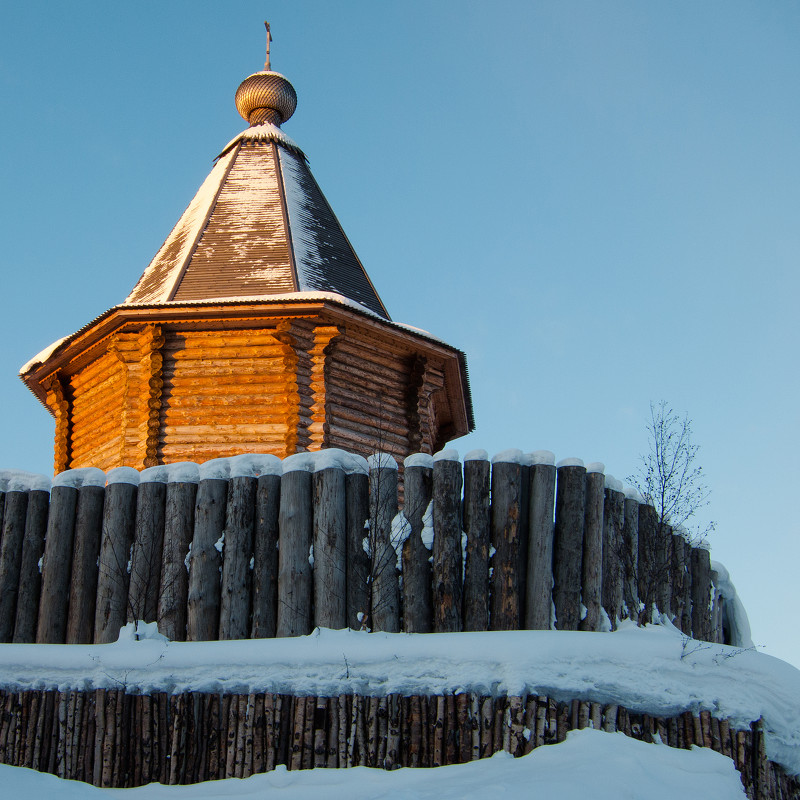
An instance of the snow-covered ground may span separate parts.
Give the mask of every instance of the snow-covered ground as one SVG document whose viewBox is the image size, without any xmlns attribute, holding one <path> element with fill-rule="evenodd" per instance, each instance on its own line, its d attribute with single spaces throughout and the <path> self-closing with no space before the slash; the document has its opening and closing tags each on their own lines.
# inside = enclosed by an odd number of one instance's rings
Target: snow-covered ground
<svg viewBox="0 0 800 800">
<path fill-rule="evenodd" d="M 282 766 L 272 772 L 245 779 L 231 779 L 187 786 L 163 786 L 156 784 L 134 789 L 101 789 L 20 768 L 0 766 L 0 780 L 5 798 L 40 798 L 57 797 L 61 800 L 99 800 L 124 797 L 133 800 L 198 800 L 202 798 L 262 798 L 266 796 L 298 800 L 375 800 L 382 797 L 397 800 L 484 800 L 503 797 L 530 797 L 534 786 L 537 797 L 557 797 L 561 800 L 618 800 L 622 798 L 647 798 L 651 800 L 673 800 L 677 797 L 728 800 L 746 797 L 732 760 L 708 749 L 694 748 L 690 751 L 636 741 L 622 735 L 585 730 L 570 733 L 565 743 L 540 748 L 517 760 L 502 752 L 482 761 L 433 769 L 403 769 L 391 772 L 362 767 L 333 770 L 322 769 L 290 772 Z"/>
<path fill-rule="evenodd" d="M 800 670 L 765 654 L 687 639 L 669 624 L 638 628 L 628 622 L 615 633 L 528 631 L 440 634 L 395 634 L 321 630 L 299 638 L 190 643 L 169 642 L 158 634 L 154 624 L 143 626 L 140 642 L 134 639 L 131 625 L 124 629 L 117 643 L 105 645 L 0 645 L 0 686 L 17 690 L 27 688 L 126 688 L 130 691 L 194 691 L 240 693 L 260 691 L 322 696 L 355 693 L 364 695 L 449 693 L 466 691 L 497 695 L 545 694 L 563 700 L 578 698 L 623 705 L 630 710 L 664 716 L 705 709 L 743 729 L 763 716 L 767 755 L 793 773 L 800 774 Z"/>
</svg>

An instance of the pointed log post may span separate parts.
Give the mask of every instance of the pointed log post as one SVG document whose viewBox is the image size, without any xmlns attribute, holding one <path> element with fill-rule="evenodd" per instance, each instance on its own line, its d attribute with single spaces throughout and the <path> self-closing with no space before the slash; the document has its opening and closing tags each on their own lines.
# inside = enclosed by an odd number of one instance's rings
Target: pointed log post
<svg viewBox="0 0 800 800">
<path fill-rule="evenodd" d="M 370 500 L 370 539 L 372 554 L 372 629 L 390 632 L 400 632 L 400 596 L 397 565 L 397 554 L 392 543 L 392 523 L 398 511 L 398 472 L 397 461 L 388 453 L 377 453 L 369 458 Z"/>
<path fill-rule="evenodd" d="M 522 614 L 525 595 L 525 584 L 524 575 L 527 569 L 527 514 L 527 469 L 522 462 L 523 454 L 517 450 L 498 454 L 493 458 L 491 484 L 491 543 L 495 551 L 491 559 L 492 570 L 489 626 L 491 630 L 519 630 L 522 626 Z"/>
<path fill-rule="evenodd" d="M 638 578 L 638 539 L 639 502 L 634 496 L 626 496 L 623 509 L 622 547 L 623 591 L 623 601 L 628 619 L 638 620 L 639 607 Z"/>
<path fill-rule="evenodd" d="M 29 494 L 20 570 L 20 577 L 14 633 L 14 643 L 35 643 L 41 587 L 41 570 L 39 565 L 44 553 L 44 539 L 47 527 L 50 504 L 50 490 L 34 489 Z"/>
<path fill-rule="evenodd" d="M 586 471 L 580 459 L 568 459 L 559 463 L 557 470 L 556 513 L 554 539 L 554 577 L 553 596 L 556 618 L 556 629 L 561 630 L 578 630 L 581 617 L 581 584 L 586 485 Z"/>
<path fill-rule="evenodd" d="M 367 474 L 355 472 L 347 475 L 345 480 L 346 498 L 347 573 L 346 580 L 347 602 L 346 615 L 348 627 L 357 630 L 368 622 L 369 604 L 369 577 L 371 561 L 368 551 L 370 538 L 367 525 L 369 520 L 369 478 Z"/>
<path fill-rule="evenodd" d="M 187 633 L 188 585 L 188 559 L 194 528 L 194 515 L 198 485 L 195 480 L 188 480 L 192 475 L 181 475 L 182 480 L 166 484 L 163 553 L 158 611 L 158 626 L 161 633 L 172 641 L 185 641 Z M 195 468 L 196 478 L 200 472 Z"/>
<path fill-rule="evenodd" d="M 129 483 L 113 483 L 107 486 L 104 507 L 96 607 L 94 625 L 94 643 L 106 643 L 116 641 L 120 630 L 126 623 L 129 580 L 128 564 L 135 526 L 135 517 L 137 486 Z"/>
<path fill-rule="evenodd" d="M 691 569 L 692 628 L 692 637 L 699 640 L 710 641 L 711 637 L 711 614 L 710 610 L 711 592 L 711 571 L 709 551 L 703 547 L 692 547 L 690 559 Z"/>
<path fill-rule="evenodd" d="M 602 623 L 602 605 L 603 523 L 604 489 L 605 480 L 603 464 L 595 463 L 587 466 L 583 555 L 582 564 L 582 602 L 586 609 L 586 615 L 579 627 L 585 631 L 600 631 Z"/>
<path fill-rule="evenodd" d="M 344 470 L 339 467 L 330 467 L 316 471 L 313 476 L 313 497 L 314 507 L 313 530 L 313 551 L 314 623 L 315 627 L 341 629 L 346 627 L 346 483 Z"/>
<path fill-rule="evenodd" d="M 231 475 L 228 487 L 225 530 L 225 545 L 223 553 L 219 640 L 245 639 L 250 633 L 251 561 L 254 557 L 253 543 L 255 523 L 257 477 Z"/>
<path fill-rule="evenodd" d="M 50 505 L 44 555 L 42 563 L 42 586 L 36 639 L 37 643 L 64 643 L 66 639 L 67 611 L 65 600 L 69 594 L 75 518 L 77 509 L 78 489 L 66 483 L 71 479 L 72 471 L 58 475 L 50 492 Z"/>
<path fill-rule="evenodd" d="M 253 595 L 253 608 L 251 638 L 270 638 L 275 636 L 277 620 L 278 574 L 278 527 L 280 500 L 280 474 L 276 468 L 275 472 L 260 475 L 257 482 L 254 540 Z"/>
<path fill-rule="evenodd" d="M 284 472 L 281 481 L 279 524 L 279 560 L 277 626 L 276 635 L 280 637 L 308 635 L 312 628 L 312 568 L 310 562 L 313 528 L 312 503 L 312 475 L 303 468 L 293 468 L 291 456 L 284 461 Z"/>
<path fill-rule="evenodd" d="M 2 538 L 0 538 L 0 642 L 7 643 L 13 639 L 20 574 L 21 561 L 29 496 L 27 489 L 23 490 L 6 491 L 2 524 Z"/>
<path fill-rule="evenodd" d="M 462 467 L 455 450 L 445 450 L 434 456 L 433 477 L 433 515 L 434 527 L 433 558 L 433 590 L 432 594 L 434 621 L 433 627 L 435 632 L 454 632 L 462 630 L 462 536 L 461 513 Z"/>
<path fill-rule="evenodd" d="M 403 513 L 410 527 L 410 533 L 402 545 L 403 585 L 403 630 L 408 633 L 429 633 L 432 629 L 433 614 L 432 605 L 432 572 L 429 560 L 430 551 L 423 541 L 424 518 L 432 497 L 433 457 L 423 454 L 415 454 L 405 459 L 404 484 L 404 504 Z"/>
<path fill-rule="evenodd" d="M 603 535 L 602 602 L 611 623 L 612 630 L 616 630 L 618 621 L 622 618 L 623 610 L 624 557 L 623 550 L 624 496 L 621 483 L 611 476 L 606 476 L 606 486 L 604 494 L 603 525 Z"/>
<path fill-rule="evenodd" d="M 129 575 L 128 564 L 136 519 L 136 498 L 138 487 L 130 483 L 111 483 L 106 488 L 106 496 L 103 508 L 103 530 L 100 543 L 100 564 L 97 582 L 97 600 L 94 619 L 94 640 L 97 645 L 116 641 L 120 630 L 127 620 Z"/>
<path fill-rule="evenodd" d="M 151 622 L 157 621 L 163 559 L 167 488 L 164 479 L 166 470 L 158 465 L 145 470 L 141 473 L 137 499 L 136 522 L 131 562 L 128 611 L 128 622 L 138 621 Z"/>
<path fill-rule="evenodd" d="M 489 629 L 489 553 L 491 533 L 490 494 L 491 469 L 486 451 L 476 449 L 464 457 L 464 490 L 463 513 L 464 532 L 467 536 L 466 558 L 463 597 L 464 631 L 484 631 Z"/>
<path fill-rule="evenodd" d="M 673 615 L 672 590 L 671 584 L 672 580 L 672 526 L 662 522 L 658 527 L 656 541 L 656 572 L 657 576 L 656 591 L 656 601 L 659 611 L 672 619 Z"/>
<path fill-rule="evenodd" d="M 220 477 L 204 477 L 202 470 L 195 505 L 194 527 L 189 564 L 188 605 L 187 614 L 187 641 L 214 641 L 218 636 L 221 593 L 220 584 L 221 549 L 224 545 L 223 537 L 227 499 L 228 481 Z"/>
<path fill-rule="evenodd" d="M 646 504 L 639 504 L 638 531 L 638 587 L 639 599 L 644 608 L 640 611 L 639 618 L 640 623 L 648 623 L 652 622 L 656 599 L 657 575 L 656 541 L 658 525 L 658 515 L 653 506 Z"/>
<path fill-rule="evenodd" d="M 93 643 L 95 609 L 98 581 L 98 562 L 101 541 L 105 486 L 85 485 L 79 489 L 75 528 L 66 640 L 66 644 L 89 644 Z"/>
<path fill-rule="evenodd" d="M 525 593 L 525 628 L 535 630 L 549 630 L 551 626 L 553 595 L 553 569 L 554 513 L 556 469 L 553 454 L 548 451 L 538 451 L 532 454 L 532 464 L 530 468 L 528 566 Z"/>
</svg>

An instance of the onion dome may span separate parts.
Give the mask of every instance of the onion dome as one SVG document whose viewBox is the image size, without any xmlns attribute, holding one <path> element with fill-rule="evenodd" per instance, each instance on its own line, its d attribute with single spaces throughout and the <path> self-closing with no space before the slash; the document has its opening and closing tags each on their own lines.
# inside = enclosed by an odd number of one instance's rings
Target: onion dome
<svg viewBox="0 0 800 800">
<path fill-rule="evenodd" d="M 279 126 L 291 117 L 297 105 L 297 97 L 294 87 L 282 74 L 272 71 L 260 71 L 249 76 L 241 83 L 236 92 L 235 101 L 238 112 L 252 126 L 267 123 Z"/>
</svg>

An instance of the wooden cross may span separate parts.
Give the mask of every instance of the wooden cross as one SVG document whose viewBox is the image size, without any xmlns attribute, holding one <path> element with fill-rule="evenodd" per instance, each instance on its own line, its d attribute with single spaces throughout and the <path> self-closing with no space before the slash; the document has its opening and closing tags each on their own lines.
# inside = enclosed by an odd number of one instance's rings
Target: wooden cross
<svg viewBox="0 0 800 800">
<path fill-rule="evenodd" d="M 269 22 L 265 21 L 266 35 L 266 59 L 264 67 L 266 72 L 271 70 L 270 61 L 270 43 L 272 39 Z"/>
</svg>

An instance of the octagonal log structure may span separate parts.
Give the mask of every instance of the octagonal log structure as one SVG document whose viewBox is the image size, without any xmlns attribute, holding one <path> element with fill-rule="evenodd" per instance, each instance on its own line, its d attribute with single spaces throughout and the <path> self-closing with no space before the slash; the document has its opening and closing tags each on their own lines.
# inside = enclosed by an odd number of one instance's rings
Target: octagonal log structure
<svg viewBox="0 0 800 800">
<path fill-rule="evenodd" d="M 65 341 L 23 374 L 23 380 L 56 417 L 55 471 L 92 465 L 105 471 L 122 465 L 137 468 L 188 460 L 201 462 L 218 457 L 257 452 L 284 456 L 333 446 L 366 455 L 380 449 L 401 459 L 412 452 L 435 452 L 451 439 L 465 434 L 472 428 L 464 354 L 431 337 L 380 318 L 333 297 L 301 298 L 294 301 L 227 302 L 115 307 Z"/>
</svg>

